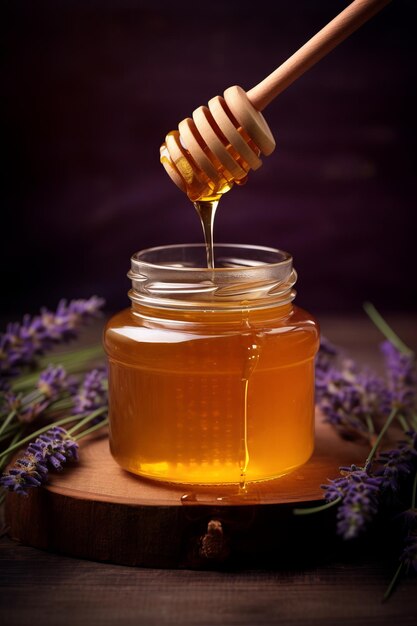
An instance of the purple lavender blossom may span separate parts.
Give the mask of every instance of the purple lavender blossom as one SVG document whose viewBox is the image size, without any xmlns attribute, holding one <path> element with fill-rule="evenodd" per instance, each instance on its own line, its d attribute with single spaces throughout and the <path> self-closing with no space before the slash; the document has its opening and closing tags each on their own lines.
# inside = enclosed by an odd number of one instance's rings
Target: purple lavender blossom
<svg viewBox="0 0 417 626">
<path fill-rule="evenodd" d="M 328 371 L 331 366 L 335 364 L 337 358 L 340 353 L 336 346 L 329 341 L 326 337 L 322 336 L 320 340 L 320 345 L 318 353 L 317 352 L 315 367 L 316 365 L 316 375 L 320 375 L 323 371 L 324 372 Z"/>
<path fill-rule="evenodd" d="M 377 513 L 382 478 L 372 476 L 362 468 L 353 465 L 349 467 L 340 467 L 342 477 L 334 480 L 330 480 L 328 484 L 321 486 L 325 491 L 325 498 L 328 503 L 340 498 L 341 502 L 338 507 L 337 518 L 337 533 L 345 539 L 357 538 L 369 525 Z"/>
<path fill-rule="evenodd" d="M 60 302 L 55 313 L 44 308 L 38 316 L 33 317 L 25 316 L 21 324 L 15 322 L 8 325 L 5 333 L 0 334 L 0 380 L 2 380 L 2 389 L 7 385 L 7 378 L 17 375 L 23 366 L 35 364 L 37 358 L 49 350 L 56 344 L 69 341 L 77 336 L 77 331 L 82 324 L 97 316 L 104 303 L 103 299 L 94 296 L 88 299 L 73 300 L 68 303 L 64 300 Z"/>
<path fill-rule="evenodd" d="M 48 430 L 45 434 L 41 435 L 32 443 L 27 448 L 28 452 L 36 456 L 42 462 L 56 470 L 61 471 L 64 465 L 67 460 L 78 461 L 78 445 L 75 441 L 64 428 L 55 426 Z"/>
<path fill-rule="evenodd" d="M 390 395 L 391 403 L 393 407 L 398 407 L 403 415 L 413 414 L 417 409 L 417 376 L 415 355 L 412 353 L 406 354 L 402 352 L 389 341 L 384 341 L 381 345 L 381 350 L 384 356 L 388 383 L 388 388 Z"/>
<path fill-rule="evenodd" d="M 316 400 L 327 421 L 336 427 L 340 434 L 346 438 L 351 438 L 359 435 L 368 436 L 370 432 L 370 419 L 386 414 L 389 410 L 384 382 L 372 372 L 367 370 L 360 371 L 354 365 L 352 361 L 345 359 L 339 364 L 329 364 L 327 369 L 321 369 L 316 372 Z"/>
<path fill-rule="evenodd" d="M 42 413 L 65 392 L 74 393 L 76 386 L 75 378 L 68 376 L 66 370 L 61 366 L 49 365 L 40 375 L 36 387 L 37 391 L 33 391 L 25 396 L 8 391 L 4 392 L 3 397 L 3 407 L 7 412 L 16 411 L 19 421 L 26 423 L 30 423 Z"/>
<path fill-rule="evenodd" d="M 28 488 L 41 486 L 47 482 L 49 468 L 61 471 L 67 461 L 78 461 L 78 445 L 74 438 L 63 428 L 55 425 L 28 446 L 24 456 L 17 460 L 12 468 L 5 472 L 0 479 L 0 485 L 10 490 L 23 495 L 28 495 Z"/>
<path fill-rule="evenodd" d="M 0 484 L 5 488 L 16 493 L 27 496 L 29 487 L 40 487 L 46 480 L 48 471 L 38 460 L 34 455 L 28 455 L 16 461 L 13 467 L 0 478 Z"/>
<path fill-rule="evenodd" d="M 376 464 L 381 467 L 375 470 L 375 475 L 380 476 L 383 480 L 381 487 L 384 489 L 389 489 L 394 492 L 398 492 L 404 479 L 409 475 L 417 471 L 417 434 L 414 430 L 406 433 L 408 439 L 399 441 L 396 448 L 380 452 L 376 460 Z"/>
<path fill-rule="evenodd" d="M 92 412 L 106 405 L 107 403 L 107 374 L 105 369 L 95 369 L 88 373 L 87 373 L 80 388 L 74 398 L 74 413 L 77 414 Z M 103 419 L 102 415 L 99 419 Z"/>
<path fill-rule="evenodd" d="M 75 387 L 75 380 L 71 377 L 69 377 L 64 367 L 59 365 L 58 366 L 50 365 L 40 374 L 36 387 L 39 391 L 51 402 L 57 399 L 62 392 L 67 391 L 74 391 Z"/>
</svg>

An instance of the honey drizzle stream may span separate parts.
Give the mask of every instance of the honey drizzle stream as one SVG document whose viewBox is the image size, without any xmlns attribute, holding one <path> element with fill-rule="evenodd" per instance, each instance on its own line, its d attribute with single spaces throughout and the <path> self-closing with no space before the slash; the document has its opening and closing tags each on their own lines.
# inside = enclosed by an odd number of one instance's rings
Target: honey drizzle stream
<svg viewBox="0 0 417 626">
<path fill-rule="evenodd" d="M 193 204 L 199 216 L 203 231 L 205 240 L 207 259 L 207 267 L 214 270 L 214 245 L 213 234 L 215 214 L 217 209 L 220 197 L 216 197 L 212 199 L 195 201 Z"/>
</svg>

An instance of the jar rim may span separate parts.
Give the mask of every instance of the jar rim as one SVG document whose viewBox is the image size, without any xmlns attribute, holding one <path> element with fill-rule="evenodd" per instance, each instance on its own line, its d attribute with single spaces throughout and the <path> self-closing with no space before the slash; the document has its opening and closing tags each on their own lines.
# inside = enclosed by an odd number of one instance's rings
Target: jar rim
<svg viewBox="0 0 417 626">
<path fill-rule="evenodd" d="M 194 250 L 201 249 L 204 258 L 206 250 L 205 244 L 197 243 L 186 243 L 184 244 L 172 244 L 157 246 L 146 248 L 135 253 L 131 257 L 132 266 L 139 268 L 167 269 L 171 268 L 176 271 L 188 273 L 196 271 L 206 273 L 210 275 L 225 272 L 230 272 L 235 269 L 246 271 L 257 270 L 263 266 L 270 268 L 287 265 L 291 266 L 293 259 L 291 254 L 283 250 L 271 247 L 252 244 L 226 243 L 220 243 L 214 244 L 214 248 L 215 252 L 224 249 L 244 250 L 249 252 L 268 255 L 280 256 L 280 260 L 268 261 L 256 261 L 249 265 L 241 264 L 235 267 L 227 267 L 217 266 L 213 268 L 201 265 L 185 266 L 169 263 L 147 261 L 144 257 L 148 255 L 158 255 L 164 252 L 173 252 L 181 250 Z"/>
<path fill-rule="evenodd" d="M 295 296 L 293 288 L 297 278 L 292 257 L 288 252 L 273 248 L 248 244 L 215 244 L 215 269 L 206 266 L 206 249 L 205 244 L 175 244 L 145 249 L 131 256 L 131 269 L 128 275 L 132 282 L 132 288 L 129 292 L 130 299 L 134 302 L 159 308 L 176 308 L 206 310 L 223 309 L 235 310 L 243 307 L 262 308 L 291 302 Z"/>
</svg>

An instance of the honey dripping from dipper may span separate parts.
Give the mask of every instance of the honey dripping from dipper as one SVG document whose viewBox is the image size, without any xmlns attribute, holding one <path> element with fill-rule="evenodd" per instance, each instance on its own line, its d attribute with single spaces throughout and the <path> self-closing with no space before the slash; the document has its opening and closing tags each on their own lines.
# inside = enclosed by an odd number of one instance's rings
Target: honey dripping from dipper
<svg viewBox="0 0 417 626">
<path fill-rule="evenodd" d="M 225 91 L 224 98 L 219 96 L 210 100 L 207 107 L 202 106 L 195 110 L 191 118 L 187 118 L 179 124 L 178 129 L 168 133 L 160 150 L 161 162 L 176 185 L 185 192 L 197 211 L 203 230 L 207 252 L 207 264 L 210 269 L 215 267 L 213 236 L 214 221 L 217 208 L 222 195 L 231 189 L 234 184 L 241 185 L 245 183 L 250 169 L 258 169 L 262 163 L 259 157 L 261 153 L 270 154 L 275 146 L 275 141 L 261 113 L 254 108 L 242 88 L 235 86 Z M 250 135 L 245 129 L 244 122 L 250 129 Z"/>
</svg>

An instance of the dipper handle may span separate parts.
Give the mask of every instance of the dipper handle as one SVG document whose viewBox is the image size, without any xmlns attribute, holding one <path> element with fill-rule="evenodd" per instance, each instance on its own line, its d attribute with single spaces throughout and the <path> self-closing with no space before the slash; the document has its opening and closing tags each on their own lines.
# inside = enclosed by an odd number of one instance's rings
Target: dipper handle
<svg viewBox="0 0 417 626">
<path fill-rule="evenodd" d="M 267 106 L 283 91 L 304 73 L 385 6 L 391 0 L 355 0 L 274 71 L 258 84 L 248 91 L 247 95 L 250 101 L 259 112 Z"/>
</svg>

